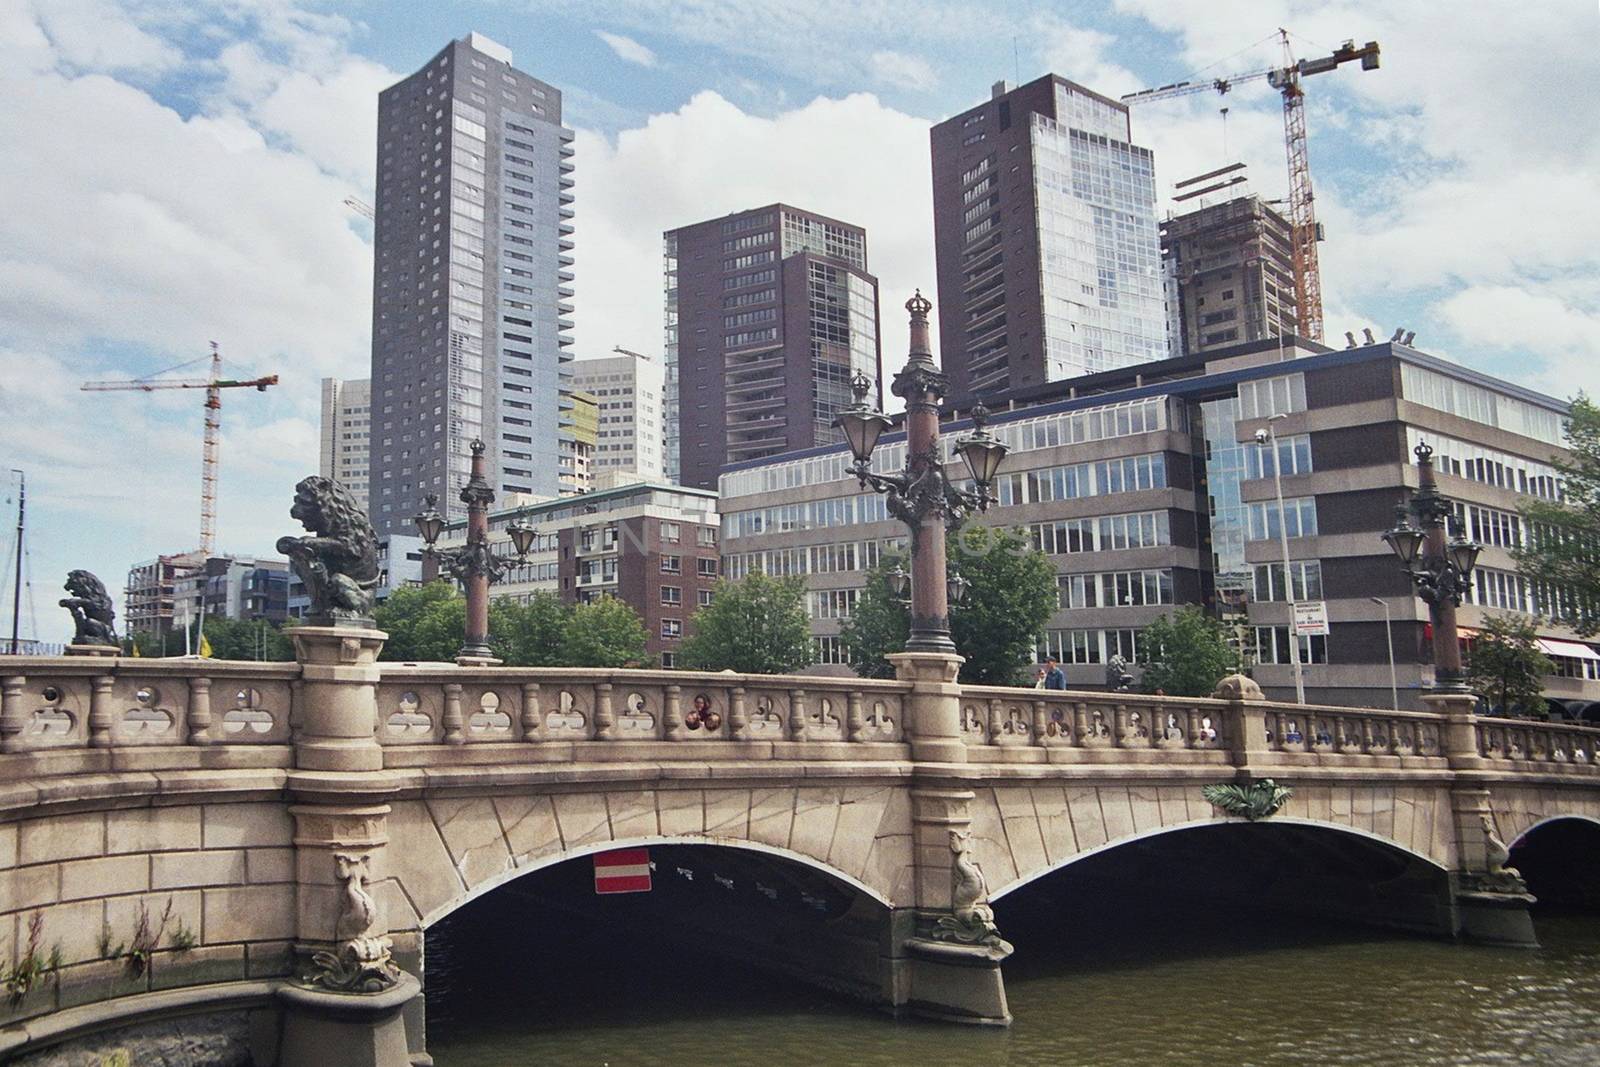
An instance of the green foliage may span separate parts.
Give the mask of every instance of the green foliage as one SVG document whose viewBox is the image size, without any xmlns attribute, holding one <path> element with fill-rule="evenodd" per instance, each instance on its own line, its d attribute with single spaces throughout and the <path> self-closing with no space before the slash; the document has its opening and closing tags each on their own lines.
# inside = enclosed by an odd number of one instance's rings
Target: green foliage
<svg viewBox="0 0 1600 1067">
<path fill-rule="evenodd" d="M 815 661 L 804 599 L 804 579 L 797 577 L 771 578 L 757 571 L 738 581 L 719 581 L 711 604 L 697 610 L 691 620 L 696 632 L 682 646 L 680 663 L 689 670 L 732 670 L 745 673 L 778 674 L 792 672 Z"/>
<path fill-rule="evenodd" d="M 866 585 L 859 595 L 851 616 L 841 627 L 840 638 L 848 652 L 851 663 L 860 676 L 872 678 L 889 678 L 895 674 L 891 665 L 883 656 L 903 650 L 909 634 L 909 611 L 906 605 L 894 597 L 889 587 L 888 574 L 897 563 L 904 569 L 909 569 L 909 560 L 902 556 L 885 556 L 877 567 L 868 572 Z"/>
<path fill-rule="evenodd" d="M 58 973 L 62 962 L 62 952 L 59 943 L 52 946 L 47 956 L 42 954 L 43 914 L 37 910 L 29 918 L 26 946 L 19 946 L 18 960 L 13 967 L 0 966 L 0 986 L 4 987 L 11 1002 L 15 1005 L 42 982 L 46 976 Z"/>
<path fill-rule="evenodd" d="M 262 620 L 233 620 L 218 616 L 206 616 L 203 625 L 204 633 L 215 659 L 286 661 L 294 659 L 293 644 L 277 624 Z M 136 646 L 142 657 L 180 656 L 184 654 L 184 635 L 181 628 L 164 636 L 149 631 L 136 631 L 125 636 L 123 640 L 124 651 L 130 654 Z M 198 652 L 195 630 L 191 624 L 190 652 Z"/>
<path fill-rule="evenodd" d="M 1142 685 L 1148 691 L 1160 690 L 1172 696 L 1209 696 L 1221 678 L 1241 670 L 1237 650 L 1229 643 L 1227 630 L 1200 607 L 1190 605 L 1155 620 L 1142 630 L 1138 642 L 1140 663 L 1143 668 Z"/>
<path fill-rule="evenodd" d="M 385 601 L 377 606 L 374 613 L 377 627 L 389 635 L 380 656 L 385 661 L 453 661 L 464 639 L 465 625 L 465 601 L 451 582 L 439 580 L 417 585 L 407 585 L 393 590 Z"/>
<path fill-rule="evenodd" d="M 1235 783 L 1203 785 L 1202 793 L 1206 800 L 1229 815 L 1241 816 L 1252 822 L 1266 818 L 1276 813 L 1293 795 L 1293 788 L 1277 785 L 1272 778 L 1254 780 L 1243 786 Z"/>
<path fill-rule="evenodd" d="M 597 600 L 575 606 L 557 649 L 559 663 L 564 666 L 585 667 L 620 667 L 645 665 L 648 659 L 646 648 L 647 635 L 640 617 L 631 606 L 616 598 L 605 596 Z"/>
<path fill-rule="evenodd" d="M 1511 615 L 1486 617 L 1477 636 L 1472 640 L 1467 666 L 1470 687 L 1500 715 L 1543 715 L 1545 711 L 1543 696 L 1543 677 L 1553 672 L 1555 666 L 1537 645 L 1533 620 Z"/>
<path fill-rule="evenodd" d="M 952 638 L 965 661 L 961 669 L 961 681 L 970 684 L 1013 685 L 1020 682 L 1024 667 L 1033 661 L 1037 637 L 1057 605 L 1056 571 L 1046 556 L 1030 547 L 1020 532 L 970 523 L 955 534 L 947 544 L 948 563 L 969 581 L 965 601 L 951 609 Z M 866 677 L 890 677 L 893 672 L 883 655 L 903 650 L 909 629 L 909 610 L 892 596 L 886 575 L 896 563 L 909 570 L 909 560 L 886 557 L 870 575 L 852 616 L 840 630 L 857 672 Z"/>
<path fill-rule="evenodd" d="M 1570 461 L 1555 457 L 1551 460 L 1560 472 L 1563 500 L 1555 501 L 1529 498 L 1520 506 L 1526 534 L 1523 546 L 1513 552 L 1522 574 L 1532 582 L 1558 589 L 1562 595 L 1551 617 L 1586 637 L 1600 633 L 1600 408 L 1582 393 L 1572 402 L 1565 428 L 1566 444 L 1572 455 Z"/>
<path fill-rule="evenodd" d="M 561 665 L 559 650 L 563 634 L 572 623 L 572 611 L 554 592 L 539 591 L 533 594 L 528 604 L 519 604 L 503 597 L 491 603 L 490 616 L 491 645 L 507 665 L 548 667 Z"/>
</svg>

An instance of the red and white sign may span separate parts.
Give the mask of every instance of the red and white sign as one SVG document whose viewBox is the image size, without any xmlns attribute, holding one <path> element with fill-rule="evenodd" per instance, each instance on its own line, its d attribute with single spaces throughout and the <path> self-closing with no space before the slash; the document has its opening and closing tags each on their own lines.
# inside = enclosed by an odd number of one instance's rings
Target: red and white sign
<svg viewBox="0 0 1600 1067">
<path fill-rule="evenodd" d="M 648 848 L 614 850 L 594 855 L 595 894 L 610 894 L 646 892 L 651 890 L 651 871 Z"/>
</svg>

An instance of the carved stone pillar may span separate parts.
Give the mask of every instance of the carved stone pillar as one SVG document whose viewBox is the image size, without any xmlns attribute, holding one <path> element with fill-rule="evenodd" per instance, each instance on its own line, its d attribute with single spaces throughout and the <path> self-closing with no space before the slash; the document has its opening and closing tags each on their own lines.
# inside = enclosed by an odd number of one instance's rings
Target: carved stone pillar
<svg viewBox="0 0 1600 1067">
<path fill-rule="evenodd" d="M 681 687 L 677 685 L 668 685 L 665 690 L 665 697 L 663 707 L 663 727 L 665 739 L 672 741 L 682 741 L 688 737 L 681 709 Z"/>
<path fill-rule="evenodd" d="M 27 717 L 23 702 L 24 676 L 5 676 L 0 683 L 0 752 L 11 752 L 19 749 L 21 737 L 27 723 Z"/>
<path fill-rule="evenodd" d="M 541 704 L 541 686 L 536 682 L 522 684 L 522 704 L 521 717 L 522 741 L 529 743 L 538 743 L 544 740 L 544 725 Z"/>
<path fill-rule="evenodd" d="M 595 686 L 596 695 L 594 716 L 595 740 L 607 741 L 615 739 L 615 715 L 612 703 L 612 691 L 613 687 L 611 683 L 600 683 Z"/>
<path fill-rule="evenodd" d="M 194 745 L 207 745 L 213 741 L 210 731 L 213 721 L 210 696 L 211 680 L 205 677 L 194 677 L 189 680 L 189 697 L 187 719 L 188 743 Z"/>
<path fill-rule="evenodd" d="M 383 752 L 375 737 L 378 723 L 376 689 L 380 674 L 375 660 L 387 635 L 380 631 L 351 627 L 302 627 L 289 628 L 302 671 L 295 741 L 295 766 L 300 769 L 322 771 L 377 771 L 383 767 Z"/>
<path fill-rule="evenodd" d="M 109 674 L 93 677 L 89 715 L 89 743 L 91 747 L 101 748 L 108 747 L 113 743 L 112 732 L 114 721 L 112 703 L 113 679 Z"/>
</svg>

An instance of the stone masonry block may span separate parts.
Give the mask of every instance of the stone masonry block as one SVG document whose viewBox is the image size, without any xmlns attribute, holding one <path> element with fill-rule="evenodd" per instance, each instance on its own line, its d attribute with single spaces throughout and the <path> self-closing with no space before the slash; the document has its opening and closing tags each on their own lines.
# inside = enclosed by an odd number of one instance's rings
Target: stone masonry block
<svg viewBox="0 0 1600 1067">
<path fill-rule="evenodd" d="M 1047 864 L 1052 866 L 1060 864 L 1076 853 L 1077 848 L 1064 793 L 1061 787 L 1053 785 L 1034 786 L 1031 791 Z"/>
<path fill-rule="evenodd" d="M 403 844 L 389 846 L 387 861 L 388 873 L 397 880 L 414 907 L 425 919 L 441 911 L 463 894 L 466 888 L 429 812 L 421 801 L 401 801 L 394 804 L 388 817 L 388 831 L 392 841 Z"/>
<path fill-rule="evenodd" d="M 592 793 L 585 794 L 555 794 L 553 802 L 565 850 L 611 840 L 605 795 Z"/>
<path fill-rule="evenodd" d="M 63 962 L 70 964 L 100 959 L 99 946 L 105 912 L 105 904 L 99 900 L 90 900 L 53 907 L 45 911 L 42 938 L 43 951 L 47 954 L 57 943 L 61 946 Z M 26 939 L 27 916 L 19 914 L 17 938 Z"/>
<path fill-rule="evenodd" d="M 25 865 L 101 855 L 105 853 L 105 813 L 89 812 L 27 820 L 21 824 L 19 832 L 19 862 Z"/>
<path fill-rule="evenodd" d="M 509 851 L 519 865 L 561 850 L 561 839 L 551 798 L 544 795 L 495 798 L 493 803 L 502 826 Z"/>
<path fill-rule="evenodd" d="M 797 790 L 793 788 L 774 788 L 761 787 L 752 789 L 750 795 L 749 836 L 750 840 L 782 848 L 788 848 L 795 816 Z"/>
<path fill-rule="evenodd" d="M 252 884 L 268 884 L 295 881 L 295 850 L 290 848 L 253 848 L 244 851 L 246 870 L 246 879 Z"/>
<path fill-rule="evenodd" d="M 673 789 L 657 791 L 657 802 L 661 833 L 667 836 L 699 836 L 704 830 L 705 803 L 703 793 L 696 789 Z"/>
<path fill-rule="evenodd" d="M 789 845 L 791 851 L 826 862 L 839 816 L 841 797 L 839 788 L 806 788 L 798 791 Z"/>
<path fill-rule="evenodd" d="M 225 888 L 211 888 L 204 890 L 203 921 L 203 942 L 209 944 L 242 941 L 289 939 L 295 937 L 295 887 L 290 884 Z"/>
<path fill-rule="evenodd" d="M 847 790 L 845 802 L 841 805 L 827 857 L 828 863 L 836 869 L 856 878 L 863 877 L 869 855 L 875 842 L 875 836 L 889 802 L 890 789 L 886 787 L 875 790 Z"/>
<path fill-rule="evenodd" d="M 459 800 L 436 799 L 428 802 L 428 807 L 457 869 L 466 885 L 473 886 L 500 874 L 512 867 L 512 861 L 498 817 L 491 801 L 485 797 Z"/>
<path fill-rule="evenodd" d="M 161 853 L 151 856 L 151 889 L 162 889 L 214 885 L 230 886 L 243 884 L 247 877 L 244 850 L 224 849 L 208 851 Z"/>
<path fill-rule="evenodd" d="M 169 892 L 139 894 L 109 898 L 105 903 L 105 922 L 113 945 L 120 943 L 132 945 L 141 915 L 142 907 L 148 934 L 153 937 L 160 934 L 156 947 L 172 948 L 181 927 L 199 938 L 201 933 L 201 893 L 195 889 Z M 166 926 L 162 928 L 162 916 L 167 913 Z M 170 902 L 172 911 L 166 912 Z"/>
<path fill-rule="evenodd" d="M 751 797 L 749 789 L 707 789 L 705 793 L 705 832 L 709 837 L 740 840 L 747 840 Z"/>
<path fill-rule="evenodd" d="M 622 840 L 654 837 L 659 834 L 659 823 L 656 801 L 656 794 L 654 790 L 610 791 L 606 796 L 612 836 L 614 840 Z"/>
<path fill-rule="evenodd" d="M 7 911 L 31 909 L 56 903 L 59 898 L 59 867 L 55 864 L 42 864 L 0 871 L 0 909 Z"/>
<path fill-rule="evenodd" d="M 246 947 L 240 943 L 231 945 L 199 946 L 183 951 L 168 950 L 157 953 L 152 963 L 150 977 L 152 990 L 242 980 L 246 977 Z"/>
<path fill-rule="evenodd" d="M 61 866 L 61 899 L 68 900 L 109 897 L 114 895 L 142 892 L 150 887 L 150 857 L 135 854 L 65 862 Z"/>
<path fill-rule="evenodd" d="M 18 860 L 18 826 L 14 823 L 0 824 L 0 869 L 5 869 L 15 866 Z"/>
<path fill-rule="evenodd" d="M 202 809 L 197 806 L 174 806 L 115 811 L 106 814 L 107 853 L 113 854 L 170 850 L 198 850 L 202 843 Z"/>
<path fill-rule="evenodd" d="M 290 845 L 293 839 L 293 822 L 284 805 L 261 803 L 209 805 L 204 812 L 203 829 L 204 848 L 283 847 Z"/>
</svg>

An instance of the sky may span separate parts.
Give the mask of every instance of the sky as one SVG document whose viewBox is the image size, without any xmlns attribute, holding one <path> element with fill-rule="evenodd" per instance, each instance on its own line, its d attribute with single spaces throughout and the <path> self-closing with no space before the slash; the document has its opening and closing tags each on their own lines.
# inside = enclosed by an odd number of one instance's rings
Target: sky
<svg viewBox="0 0 1600 1067">
<path fill-rule="evenodd" d="M 15 468 L 28 472 L 29 533 L 23 635 L 60 641 L 71 627 L 54 603 L 67 570 L 84 566 L 118 589 L 130 564 L 198 544 L 202 397 L 193 391 L 81 393 L 81 381 L 140 377 L 204 357 L 217 341 L 229 376 L 280 374 L 280 387 L 223 393 L 219 550 L 260 555 L 297 525 L 287 515 L 295 480 L 315 471 L 320 378 L 367 376 L 371 326 L 372 228 L 341 201 L 373 198 L 377 93 L 473 29 L 511 48 L 516 66 L 562 89 L 576 141 L 576 355 L 599 358 L 618 345 L 657 356 L 661 349 L 660 237 L 663 230 L 779 199 L 867 227 L 869 266 L 881 279 L 884 365 L 895 368 L 907 347 L 903 303 L 919 286 L 935 301 L 928 126 L 986 99 L 995 80 L 1026 81 L 1052 71 L 1111 96 L 1179 80 L 1263 70 L 1280 62 L 1277 27 L 1289 27 L 1297 56 L 1325 55 L 1347 39 L 1381 43 L 1382 68 L 1364 73 L 1352 65 L 1307 80 L 1310 154 L 1317 199 L 1327 336 L 1336 345 L 1346 329 L 1416 330 L 1418 348 L 1560 397 L 1600 392 L 1600 13 L 1595 0 L 1543 0 L 1515 7 L 1484 0 L 1081 0 L 1075 4 L 930 0 L 490 0 L 396 4 L 283 0 L 0 0 L 0 372 L 0 460 L 5 514 L 15 513 Z M 1174 182 L 1231 161 L 1247 162 L 1255 192 L 1287 195 L 1280 99 L 1259 79 L 1221 97 L 1209 92 L 1134 108 L 1134 141 L 1153 150 L 1164 213 Z"/>
</svg>

